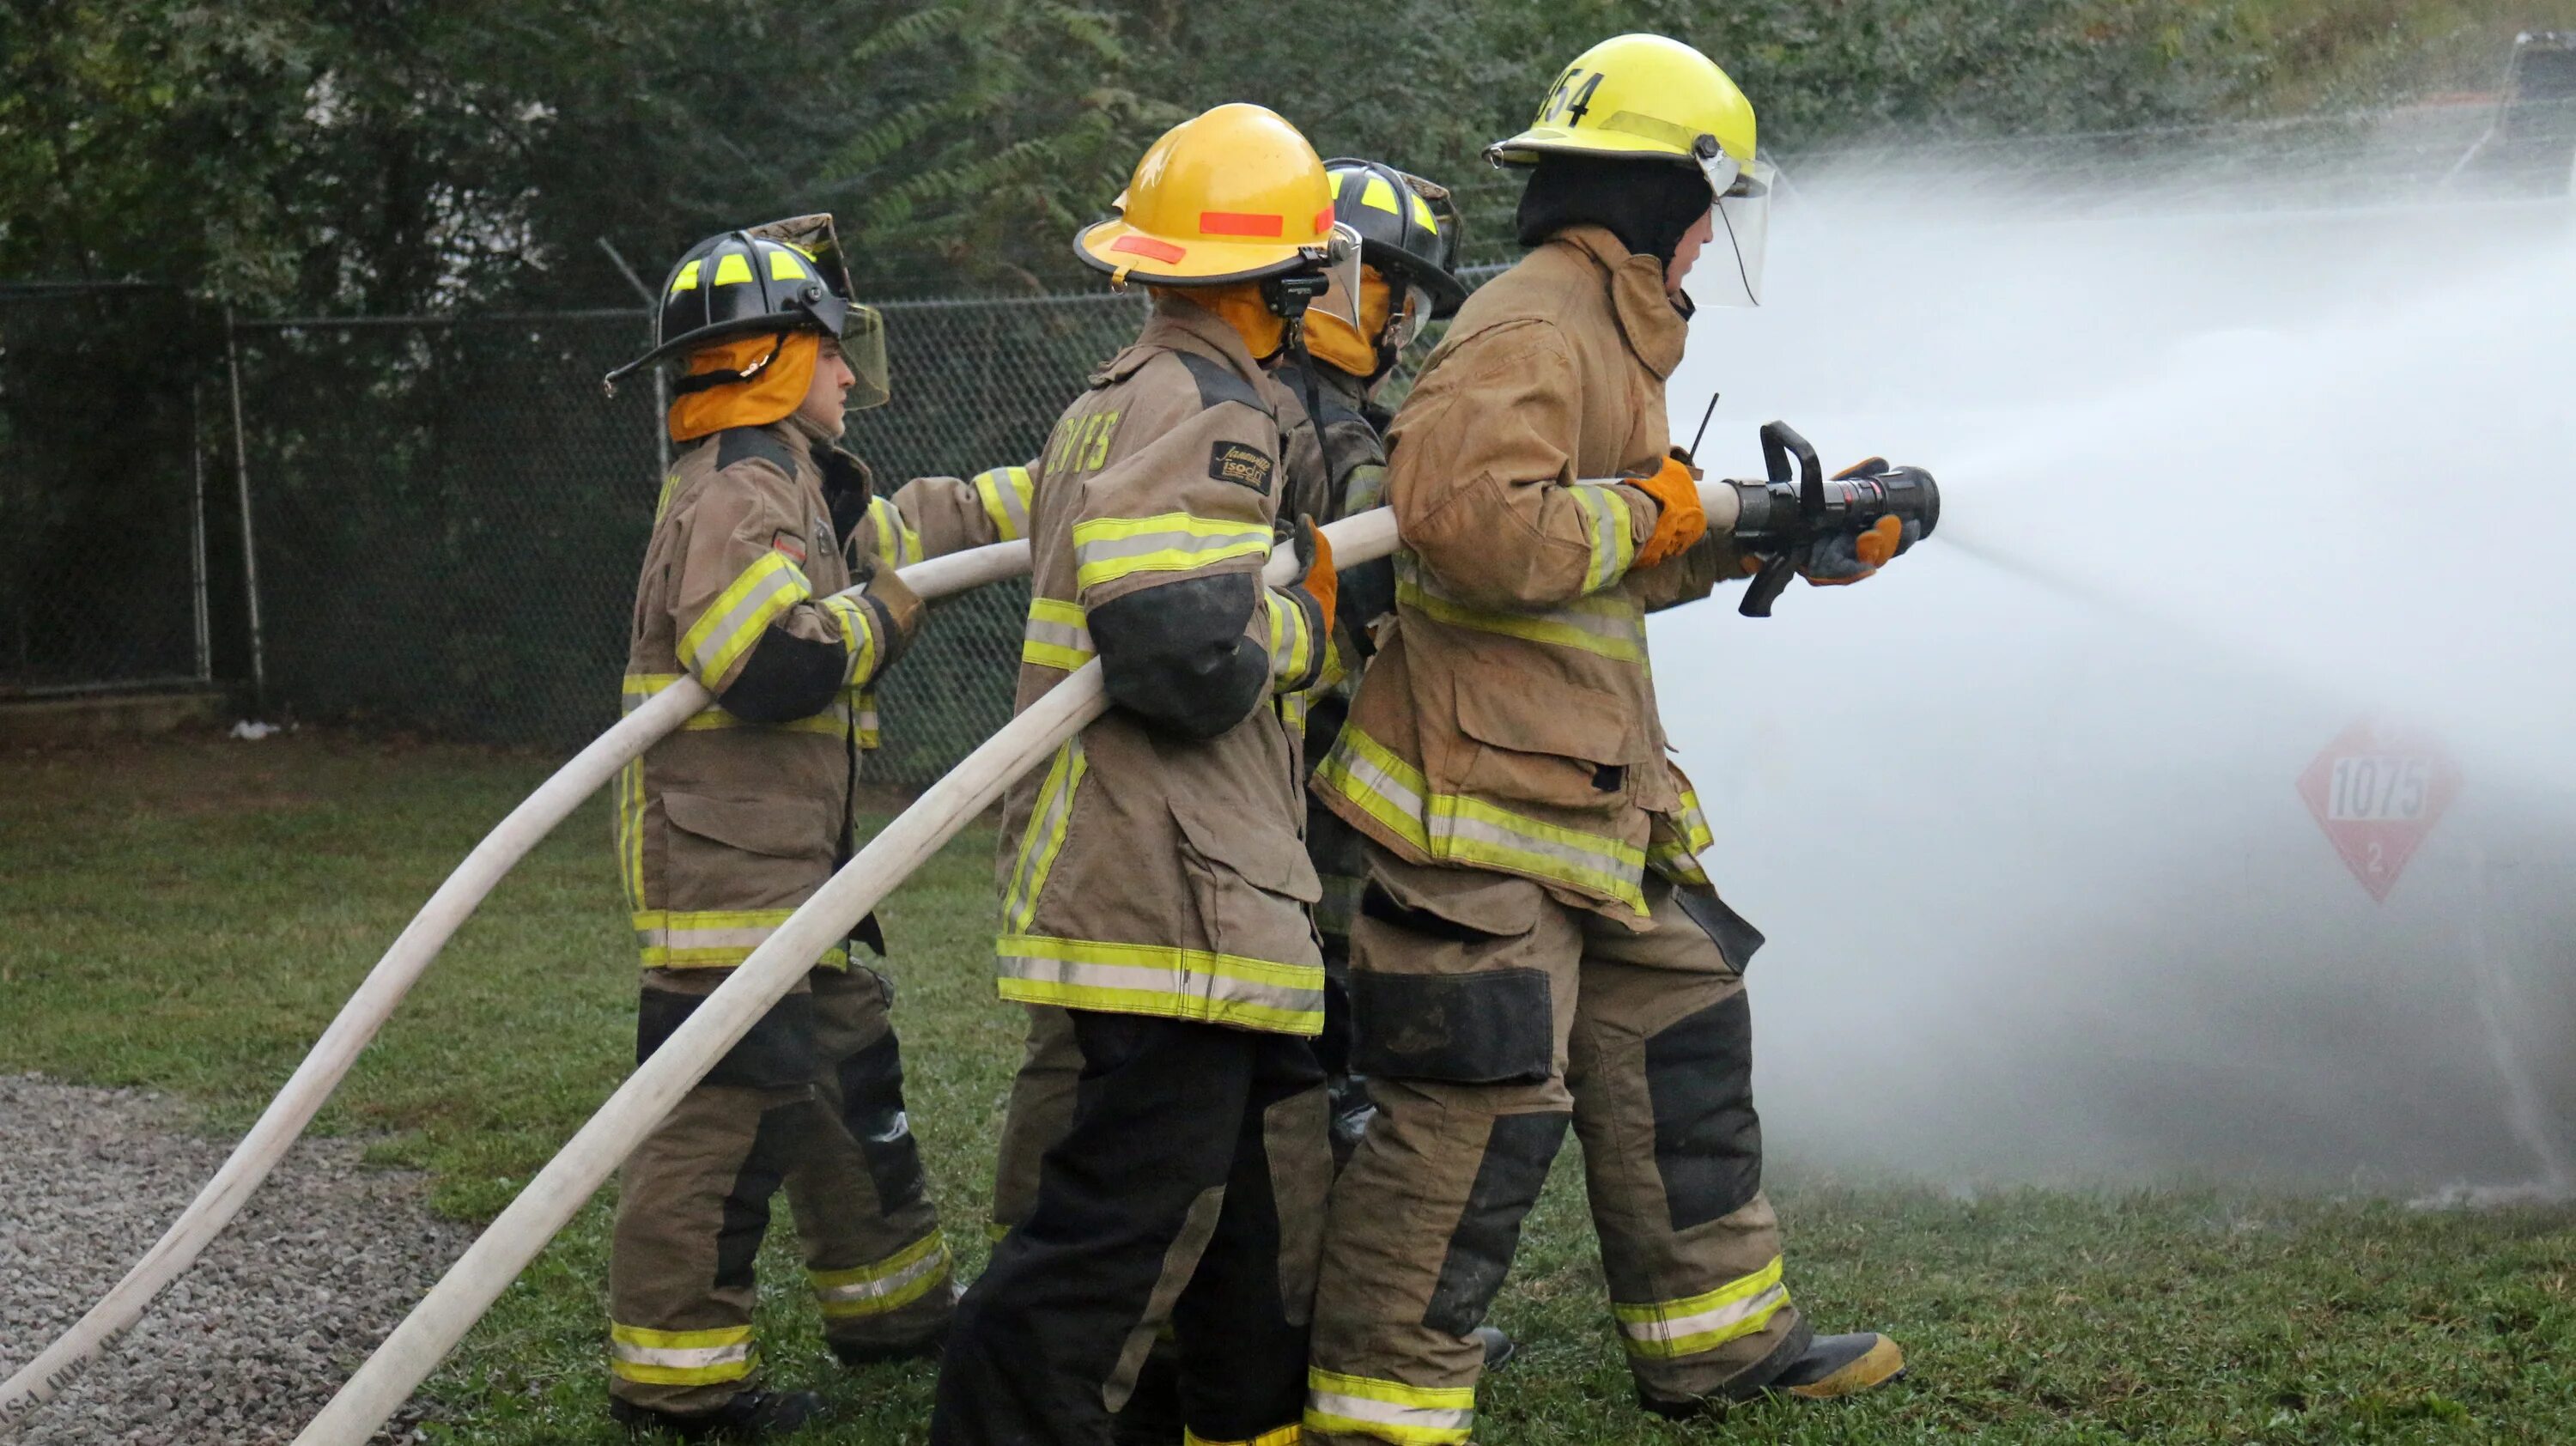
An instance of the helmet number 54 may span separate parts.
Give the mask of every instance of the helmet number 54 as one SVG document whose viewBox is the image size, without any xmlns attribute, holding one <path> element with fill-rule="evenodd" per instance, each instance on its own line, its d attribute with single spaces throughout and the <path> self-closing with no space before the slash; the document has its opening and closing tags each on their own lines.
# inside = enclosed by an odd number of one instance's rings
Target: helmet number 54
<svg viewBox="0 0 2576 1446">
<path fill-rule="evenodd" d="M 1603 78 L 1603 73 L 1596 71 L 1588 74 L 1578 69 L 1569 69 L 1550 93 L 1537 123 L 1542 125 L 1551 124 L 1561 114 L 1569 126 L 1578 125 L 1589 110 L 1589 101 Z M 1579 80 L 1581 84 L 1579 91 L 1575 87 Z"/>
</svg>

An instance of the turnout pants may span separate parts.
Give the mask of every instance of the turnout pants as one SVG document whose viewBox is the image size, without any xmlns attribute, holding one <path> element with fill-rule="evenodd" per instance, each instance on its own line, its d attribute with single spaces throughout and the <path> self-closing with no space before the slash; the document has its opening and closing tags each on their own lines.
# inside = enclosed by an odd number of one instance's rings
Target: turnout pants
<svg viewBox="0 0 2576 1446">
<path fill-rule="evenodd" d="M 1080 1057 L 1076 1102 L 1063 1137 L 1045 1148 L 1032 1206 L 997 1245 L 990 1266 L 961 1300 L 945 1353 L 930 1436 L 936 1446 L 1024 1446 L 1106 1442 L 1165 1323 L 1175 1335 L 1181 1407 L 1190 1436 L 1205 1443 L 1294 1441 L 1303 1391 L 1308 1315 L 1330 1171 L 1321 1076 L 1306 1039 L 1140 1015 L 1061 1010 L 1037 1028 L 1065 1027 Z"/>
<path fill-rule="evenodd" d="M 904 1112 L 899 1045 L 888 1018 L 890 988 L 877 974 L 855 965 L 846 971 L 819 969 L 761 1020 L 671 1112 L 623 1164 L 611 1259 L 611 1393 L 618 1398 L 661 1410 L 692 1414 L 715 1410 L 754 1381 L 758 1360 L 751 1319 L 757 1296 L 754 1266 L 778 1188 L 787 1189 L 827 1340 L 840 1350 L 862 1353 L 914 1344 L 942 1329 L 953 1307 L 950 1262 Z M 650 1055 L 724 977 L 723 971 L 647 971 L 638 1025 L 638 1061 Z"/>
<path fill-rule="evenodd" d="M 1760 1188 L 1761 1149 L 1750 1089 L 1750 1011 L 1741 978 L 1659 877 L 1646 880 L 1652 923 L 1642 932 L 1558 901 L 1531 881 L 1481 871 L 1411 866 L 1371 844 L 1369 885 L 1353 930 L 1354 1070 L 1368 1075 L 1379 1110 L 1333 1192 L 1317 1303 L 1305 1428 L 1307 1441 L 1431 1446 L 1469 1440 L 1482 1354 L 1472 1339 L 1507 1273 L 1522 1225 L 1570 1124 L 1579 1138 L 1614 1320 L 1640 1395 L 1677 1401 L 1760 1385 L 1802 1352 L 1809 1336 L 1783 1285 L 1778 1223 Z"/>
</svg>

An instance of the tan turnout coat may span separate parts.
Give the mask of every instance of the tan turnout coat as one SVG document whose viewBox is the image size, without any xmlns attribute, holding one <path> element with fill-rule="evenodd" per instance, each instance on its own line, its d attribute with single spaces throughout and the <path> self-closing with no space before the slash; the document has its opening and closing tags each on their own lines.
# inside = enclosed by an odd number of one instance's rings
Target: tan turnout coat
<svg viewBox="0 0 2576 1446">
<path fill-rule="evenodd" d="M 1206 740 L 1175 736 L 1116 706 L 1008 791 L 997 867 L 1005 914 L 997 949 L 1001 995 L 1022 1002 L 1190 1019 L 1255 1030 L 1311 1035 L 1321 1027 L 1323 975 L 1307 911 L 1320 887 L 1302 843 L 1301 742 L 1286 703 L 1320 674 L 1319 641 L 1305 612 L 1278 591 L 1259 587 L 1244 634 L 1269 657 L 1272 693 L 1227 731 Z M 1282 484 L 1281 396 L 1227 323 L 1192 303 L 1165 297 L 1133 345 L 1106 364 L 1064 414 L 1036 462 L 1032 594 L 1016 701 L 1024 710 L 1095 656 L 1090 611 L 1170 584 L 1260 571 L 1271 546 Z"/>
<path fill-rule="evenodd" d="M 702 972 L 739 965 L 846 857 L 858 754 L 878 745 L 872 685 L 918 623 L 918 610 L 833 596 L 854 584 L 854 561 L 889 566 L 1025 534 L 1010 525 L 1026 516 L 1026 468 L 999 468 L 971 480 L 923 478 L 872 502 L 866 520 L 837 538 L 812 450 L 817 434 L 791 418 L 765 427 L 729 429 L 686 446 L 667 477 L 639 580 L 622 695 L 629 713 L 686 676 L 723 696 L 770 630 L 841 647 L 847 664 L 840 695 L 818 714 L 782 722 L 754 722 L 714 706 L 694 717 L 620 773 L 614 839 L 642 963 L 666 985 L 701 992 L 713 984 Z M 846 950 L 835 946 L 819 963 L 845 966 Z"/>
<path fill-rule="evenodd" d="M 1701 881 L 1693 855 L 1710 840 L 1687 780 L 1669 760 L 1646 653 L 1645 613 L 1705 596 L 1735 565 L 1733 552 L 1715 537 L 1652 569 L 1634 565 L 1659 511 L 1643 491 L 1599 479 L 1652 474 L 1669 451 L 1664 383 L 1683 353 L 1687 318 L 1666 296 L 1657 258 L 1630 255 L 1606 229 L 1581 225 L 1558 235 L 1470 297 L 1392 425 L 1387 490 L 1407 547 L 1398 557 L 1398 624 L 1361 682 L 1349 718 L 1313 786 L 1329 808 L 1403 858 L 1529 876 L 1565 900 L 1643 926 L 1648 914 L 1640 883 L 1649 861 L 1680 879 Z"/>
</svg>

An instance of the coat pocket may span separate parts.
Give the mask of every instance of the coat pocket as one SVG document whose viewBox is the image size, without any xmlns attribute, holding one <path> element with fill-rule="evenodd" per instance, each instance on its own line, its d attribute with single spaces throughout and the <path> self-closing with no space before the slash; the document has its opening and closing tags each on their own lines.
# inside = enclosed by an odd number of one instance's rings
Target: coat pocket
<svg viewBox="0 0 2576 1446">
<path fill-rule="evenodd" d="M 1321 895 L 1321 885 L 1300 841 L 1289 828 L 1259 826 L 1241 818 L 1223 816 L 1181 795 L 1169 799 L 1170 812 L 1179 830 L 1181 861 L 1209 947 L 1215 952 L 1275 963 L 1313 963 L 1319 958 L 1308 909 Z"/>
<path fill-rule="evenodd" d="M 834 801 L 794 798 L 730 799 L 673 791 L 660 796 L 666 830 L 665 865 L 668 909 L 699 911 L 779 908 L 800 902 L 828 875 L 834 857 L 839 811 Z"/>
<path fill-rule="evenodd" d="M 1464 751 L 1459 782 L 1464 792 L 1572 809 L 1601 809 L 1630 800 L 1633 776 L 1658 771 L 1664 766 L 1646 733 L 1620 698 L 1607 692 L 1546 674 L 1527 673 L 1491 680 L 1461 678 L 1454 697 L 1458 731 L 1473 745 Z"/>
</svg>

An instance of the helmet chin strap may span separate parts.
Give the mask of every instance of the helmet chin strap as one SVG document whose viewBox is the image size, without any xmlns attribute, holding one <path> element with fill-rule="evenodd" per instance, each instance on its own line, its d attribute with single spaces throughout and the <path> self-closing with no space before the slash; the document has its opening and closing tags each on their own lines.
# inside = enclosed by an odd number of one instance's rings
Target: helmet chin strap
<svg viewBox="0 0 2576 1446">
<path fill-rule="evenodd" d="M 671 393 L 678 396 L 748 381 L 756 377 L 775 361 L 783 349 L 790 333 L 780 332 L 774 337 L 769 352 L 746 368 L 693 374 L 680 378 L 672 384 Z"/>
</svg>

